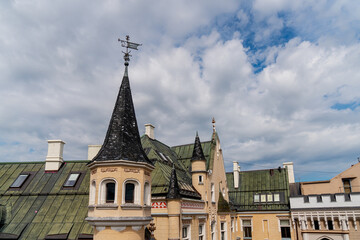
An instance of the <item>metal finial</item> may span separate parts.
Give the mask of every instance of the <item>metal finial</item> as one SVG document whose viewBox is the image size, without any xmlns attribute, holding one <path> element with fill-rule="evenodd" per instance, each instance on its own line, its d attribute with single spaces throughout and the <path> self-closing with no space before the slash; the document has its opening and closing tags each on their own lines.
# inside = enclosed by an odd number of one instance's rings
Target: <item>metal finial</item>
<svg viewBox="0 0 360 240">
<path fill-rule="evenodd" d="M 215 124 L 216 122 L 214 116 L 212 119 L 213 131 L 215 132 L 216 131 Z"/>
<path fill-rule="evenodd" d="M 126 48 L 126 52 L 122 51 L 124 54 L 125 66 L 127 66 L 129 65 L 130 57 L 133 56 L 129 54 L 132 52 L 128 50 L 131 49 L 138 50 L 138 47 L 142 45 L 143 44 L 134 43 L 129 41 L 130 39 L 129 35 L 126 35 L 126 40 L 123 40 L 119 38 L 118 41 L 121 42 L 121 46 Z"/>
</svg>

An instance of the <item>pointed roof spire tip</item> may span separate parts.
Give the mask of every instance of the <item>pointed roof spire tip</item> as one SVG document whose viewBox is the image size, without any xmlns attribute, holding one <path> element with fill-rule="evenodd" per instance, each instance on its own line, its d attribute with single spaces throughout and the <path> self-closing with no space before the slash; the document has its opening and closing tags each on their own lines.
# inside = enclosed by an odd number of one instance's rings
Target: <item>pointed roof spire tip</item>
<svg viewBox="0 0 360 240">
<path fill-rule="evenodd" d="M 191 159 L 192 161 L 195 160 L 205 160 L 205 158 L 201 144 L 201 142 L 197 131 L 195 139 L 194 146 L 193 154 Z"/>
</svg>

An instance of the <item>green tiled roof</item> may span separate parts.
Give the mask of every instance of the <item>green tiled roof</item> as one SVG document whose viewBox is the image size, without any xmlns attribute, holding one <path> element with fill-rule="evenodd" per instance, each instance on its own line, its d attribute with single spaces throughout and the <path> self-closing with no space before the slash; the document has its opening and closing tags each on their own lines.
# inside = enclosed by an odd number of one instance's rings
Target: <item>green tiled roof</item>
<svg viewBox="0 0 360 240">
<path fill-rule="evenodd" d="M 179 160 L 185 167 L 190 173 L 191 169 L 191 159 L 193 152 L 194 146 L 193 142 L 192 144 L 190 144 L 175 146 L 171 147 L 171 148 L 177 155 Z M 201 142 L 202 149 L 207 163 L 207 170 L 212 168 L 213 159 L 212 158 L 212 149 L 214 146 L 211 141 Z"/>
<path fill-rule="evenodd" d="M 233 173 L 226 173 L 227 181 L 229 189 L 229 197 L 234 209 L 238 211 L 275 210 L 289 210 L 289 188 L 287 172 L 285 168 L 280 168 L 278 169 L 259 170 L 251 171 L 241 171 L 239 175 L 239 186 L 236 190 L 234 187 L 234 180 Z M 267 194 L 270 193 L 280 193 L 280 202 L 262 203 L 254 203 L 254 194 Z"/>
<path fill-rule="evenodd" d="M 166 196 L 169 189 L 170 177 L 173 164 L 175 165 L 176 172 L 181 195 L 188 197 L 200 198 L 200 195 L 192 185 L 192 180 L 190 172 L 186 168 L 181 161 L 179 161 L 176 153 L 168 146 L 155 139 L 150 139 L 147 135 L 143 135 L 141 138 L 142 145 L 148 157 L 151 161 L 155 162 L 155 168 L 152 173 L 152 196 Z"/>
<path fill-rule="evenodd" d="M 20 239 L 44 239 L 46 236 L 63 234 L 68 239 L 76 239 L 82 234 L 93 234 L 92 227 L 84 220 L 87 215 L 89 180 L 89 172 L 86 165 L 87 161 L 80 161 L 78 162 L 68 162 L 56 173 L 45 173 L 44 168 L 44 162 L 40 163 L 16 163 L 0 164 L 0 205 L 2 205 L 2 211 L 5 216 L 4 222 L 0 224 L 0 239 L 11 236 Z M 77 190 L 63 190 L 62 186 L 68 176 L 69 172 L 78 171 L 84 172 L 85 176 Z M 20 190 L 9 190 L 9 188 L 21 172 L 33 172 L 34 176 L 26 187 Z"/>
</svg>

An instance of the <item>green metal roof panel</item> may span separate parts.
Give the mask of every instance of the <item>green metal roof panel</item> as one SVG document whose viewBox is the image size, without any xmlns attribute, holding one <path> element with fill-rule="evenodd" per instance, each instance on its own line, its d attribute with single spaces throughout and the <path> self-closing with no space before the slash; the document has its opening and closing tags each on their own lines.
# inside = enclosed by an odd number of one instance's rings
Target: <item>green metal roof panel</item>
<svg viewBox="0 0 360 240">
<path fill-rule="evenodd" d="M 40 163 L 14 163 L 0 164 L 0 204 L 5 206 L 6 217 L 4 225 L 0 229 L 0 233 L 17 235 L 21 239 L 43 239 L 47 236 L 53 234 L 64 234 L 68 235 L 68 239 L 76 239 L 79 234 L 92 234 L 92 227 L 84 220 L 87 214 L 88 206 L 89 172 L 86 165 L 88 161 L 82 161 L 76 162 L 72 161 L 64 164 L 57 173 L 46 173 L 44 170 L 44 162 Z M 70 190 L 63 190 L 62 186 L 71 171 L 83 171 L 85 175 L 78 189 Z M 10 186 L 21 172 L 34 172 L 34 176 L 29 183 L 24 189 L 9 190 Z"/>
<path fill-rule="evenodd" d="M 286 169 L 283 168 L 279 169 L 274 169 L 250 171 L 241 171 L 239 175 L 239 186 L 236 190 L 234 187 L 234 180 L 233 173 L 228 173 L 226 174 L 229 191 L 229 198 L 232 203 L 234 208 L 238 211 L 271 210 L 289 210 L 289 187 L 287 173 Z M 257 194 L 269 194 L 280 193 L 280 202 L 274 202 L 254 203 L 254 195 Z"/>
</svg>

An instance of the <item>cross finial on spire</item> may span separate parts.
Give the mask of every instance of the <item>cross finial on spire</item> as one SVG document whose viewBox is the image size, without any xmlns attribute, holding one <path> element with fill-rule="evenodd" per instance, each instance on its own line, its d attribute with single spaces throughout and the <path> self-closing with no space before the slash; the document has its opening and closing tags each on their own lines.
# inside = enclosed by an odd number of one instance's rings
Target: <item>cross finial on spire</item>
<svg viewBox="0 0 360 240">
<path fill-rule="evenodd" d="M 126 35 L 126 40 L 121 40 L 119 37 L 118 41 L 121 42 L 121 46 L 126 48 L 126 52 L 122 51 L 124 54 L 124 58 L 125 62 L 124 65 L 127 66 L 129 65 L 130 57 L 133 55 L 130 55 L 129 47 L 131 49 L 138 50 L 138 47 L 142 45 L 143 44 L 134 43 L 129 41 L 130 39 L 129 35 Z"/>
</svg>

